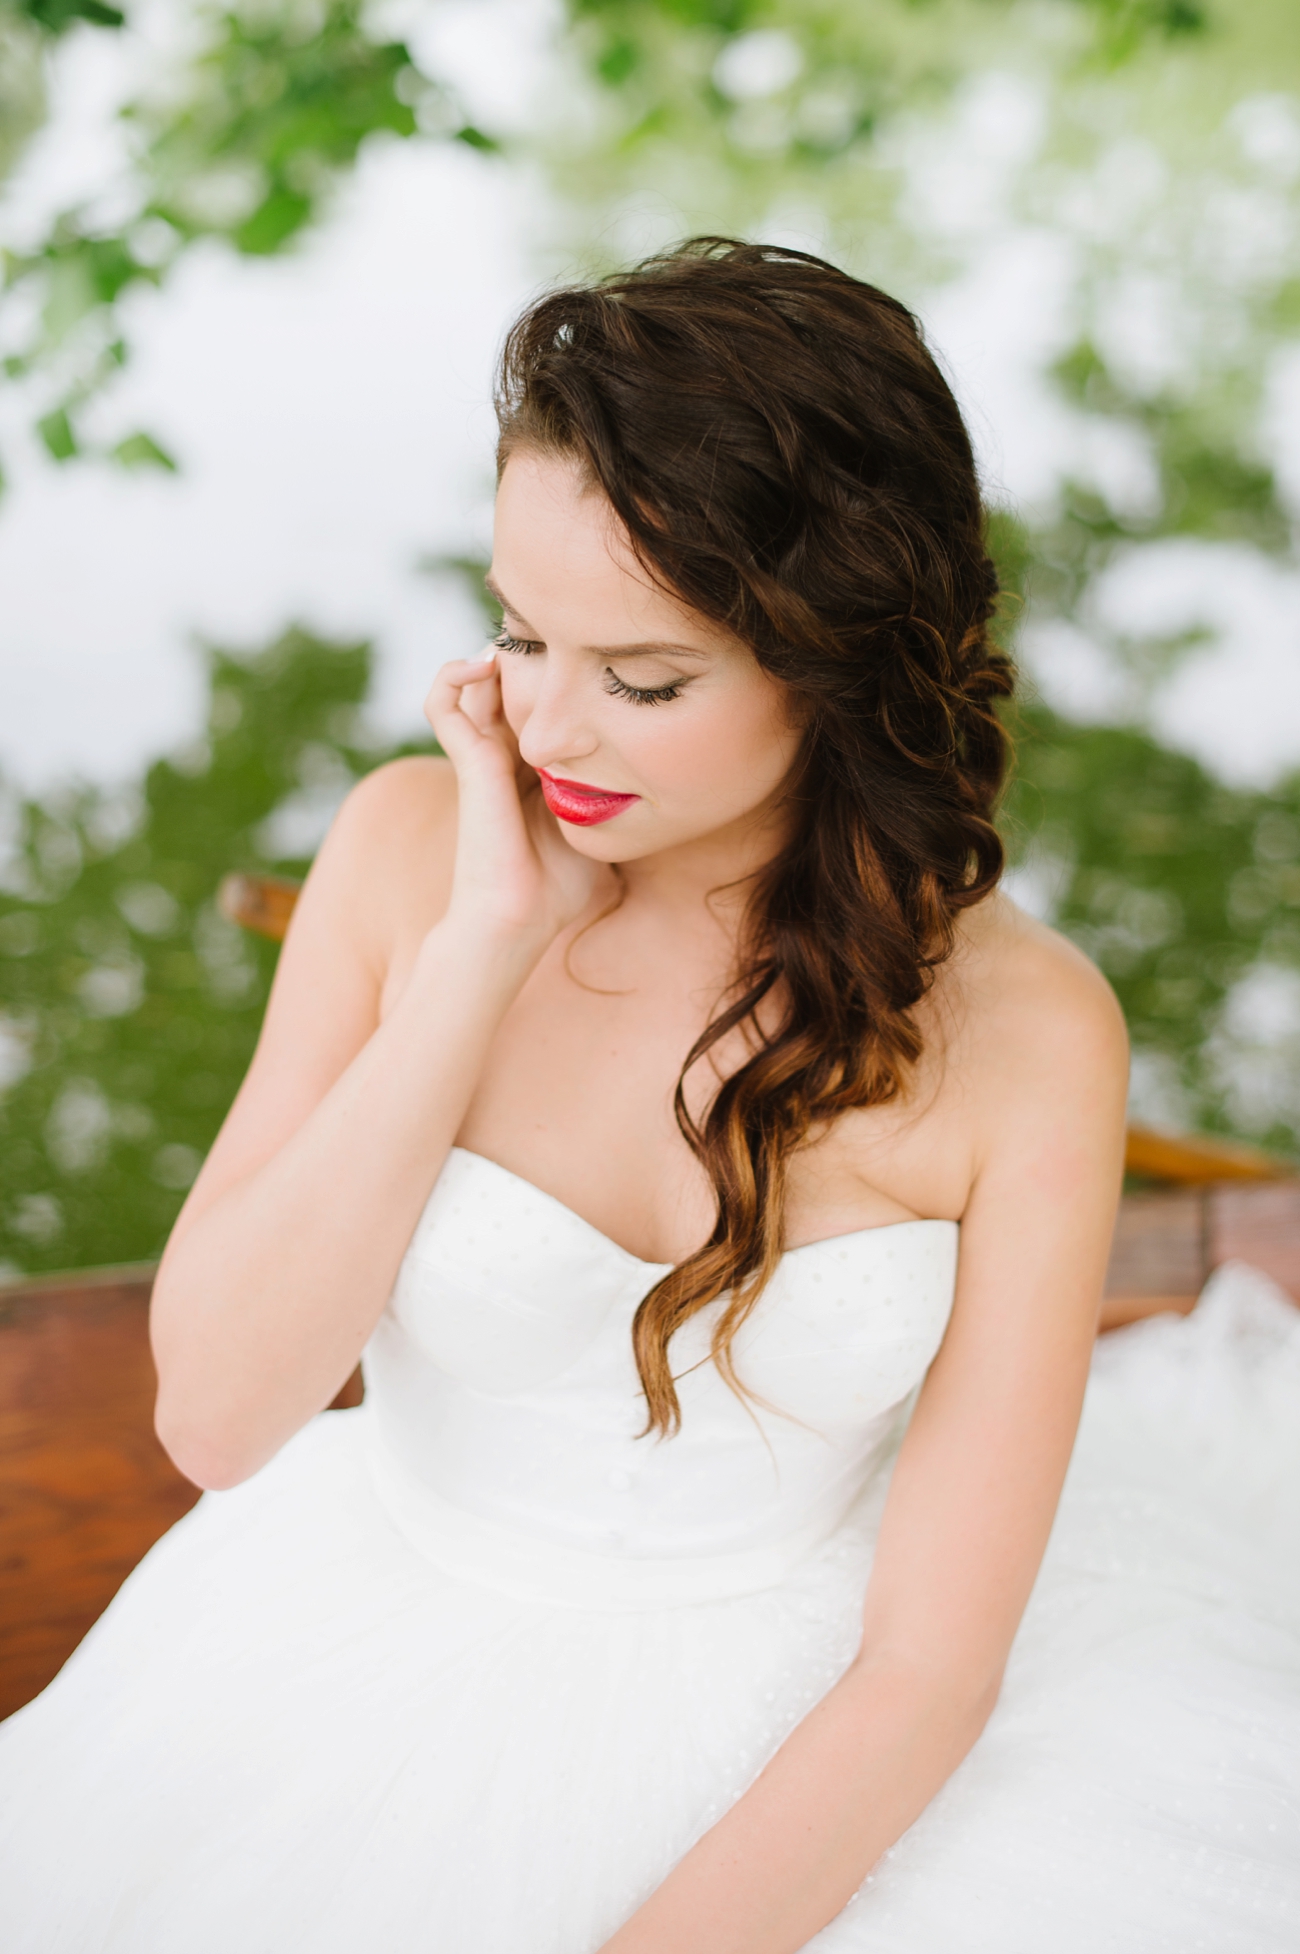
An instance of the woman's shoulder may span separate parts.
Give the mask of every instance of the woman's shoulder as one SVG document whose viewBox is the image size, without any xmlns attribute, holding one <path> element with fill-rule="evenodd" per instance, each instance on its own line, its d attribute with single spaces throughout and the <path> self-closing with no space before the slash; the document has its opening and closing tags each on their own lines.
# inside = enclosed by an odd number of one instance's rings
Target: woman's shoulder
<svg viewBox="0 0 1300 1954">
<path fill-rule="evenodd" d="M 1047 1079 L 1094 1066 L 1127 1067 L 1127 1035 L 1119 1003 L 1101 971 L 1065 935 L 1027 914 L 1004 893 L 997 892 L 961 918 L 951 970 L 962 1034 L 972 1053 L 997 1066 Z"/>
<path fill-rule="evenodd" d="M 976 1179 L 1007 1163 L 1013 1183 L 1025 1177 L 1026 1155 L 1055 1146 L 1063 1126 L 1107 1172 L 1119 1140 L 1127 1085 L 1127 1042 L 1122 1013 L 1102 973 L 1064 936 L 1022 912 L 1010 899 L 995 893 L 959 916 L 952 955 L 937 967 L 932 988 L 913 1014 L 921 1039 L 921 1058 L 894 1103 L 841 1113 L 819 1159 L 823 1179 L 838 1161 L 862 1184 L 892 1197 L 915 1215 L 956 1218 L 966 1216 Z"/>
<path fill-rule="evenodd" d="M 387 969 L 397 945 L 411 933 L 421 937 L 442 915 L 450 895 L 456 831 L 456 781 L 450 762 L 440 756 L 414 755 L 387 762 L 364 776 L 344 800 L 314 865 L 308 887 L 315 902 L 339 918 L 350 939 L 362 941 L 370 959 Z"/>
<path fill-rule="evenodd" d="M 336 825 L 345 825 L 362 845 L 368 840 L 377 845 L 396 836 L 425 836 L 454 820 L 456 801 L 455 774 L 450 762 L 440 755 L 415 754 L 388 761 L 363 776 L 351 790 L 341 808 Z"/>
<path fill-rule="evenodd" d="M 346 859 L 348 870 L 371 886 L 377 876 L 380 888 L 407 880 L 414 874 L 423 883 L 434 858 L 448 853 L 455 837 L 456 781 L 451 762 L 437 755 L 411 755 L 385 763 L 364 776 L 348 794 L 332 827 L 326 847 Z"/>
</svg>

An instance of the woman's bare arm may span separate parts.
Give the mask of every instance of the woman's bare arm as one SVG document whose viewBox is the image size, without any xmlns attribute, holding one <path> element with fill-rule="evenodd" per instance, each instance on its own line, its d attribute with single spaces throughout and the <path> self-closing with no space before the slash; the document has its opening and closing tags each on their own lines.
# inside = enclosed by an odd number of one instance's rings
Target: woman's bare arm
<svg viewBox="0 0 1300 1954">
<path fill-rule="evenodd" d="M 172 1234 L 155 1287 L 150 1328 L 160 1381 L 155 1423 L 181 1471 L 201 1485 L 224 1488 L 250 1475 L 333 1396 L 350 1372 L 384 1305 L 416 1220 L 459 1129 L 493 1036 L 506 1009 L 556 933 L 586 904 L 592 868 L 547 831 L 545 810 L 521 808 L 496 685 L 488 667 L 444 667 L 431 700 L 431 717 L 458 771 L 436 762 L 399 763 L 362 783 L 340 817 L 307 881 L 282 957 L 261 1041 L 250 1072 Z M 380 1004 L 400 891 L 418 890 L 427 875 L 429 927 L 400 996 L 380 1024 Z M 475 684 L 478 724 L 459 708 L 460 687 Z"/>
<path fill-rule="evenodd" d="M 995 1703 L 1005 1662 L 1042 1557 L 1071 1451 L 1094 1337 L 1121 1171 L 1127 1048 L 1119 1012 L 1099 979 L 1063 950 L 1032 957 L 1028 995 L 1003 1000 L 1015 1020 L 1007 1056 L 989 1071 L 977 1179 L 963 1223 L 957 1297 L 948 1333 L 923 1389 L 894 1473 L 868 1591 L 861 1652 L 840 1682 L 790 1736 L 748 1792 L 693 1848 L 645 1905 L 609 1940 L 602 1954 L 794 1954 L 840 1911 L 887 1848 L 912 1824 L 972 1746 Z"/>
</svg>

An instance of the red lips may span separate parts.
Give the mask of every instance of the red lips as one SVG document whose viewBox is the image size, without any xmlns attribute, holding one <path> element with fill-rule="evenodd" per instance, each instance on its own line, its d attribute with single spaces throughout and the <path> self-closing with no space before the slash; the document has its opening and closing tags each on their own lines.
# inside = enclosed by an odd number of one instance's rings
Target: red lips
<svg viewBox="0 0 1300 1954">
<path fill-rule="evenodd" d="M 640 798 L 636 795 L 617 793 L 574 781 L 558 778 L 539 768 L 538 772 L 546 805 L 552 814 L 561 820 L 577 826 L 597 825 L 615 817 Z"/>
</svg>

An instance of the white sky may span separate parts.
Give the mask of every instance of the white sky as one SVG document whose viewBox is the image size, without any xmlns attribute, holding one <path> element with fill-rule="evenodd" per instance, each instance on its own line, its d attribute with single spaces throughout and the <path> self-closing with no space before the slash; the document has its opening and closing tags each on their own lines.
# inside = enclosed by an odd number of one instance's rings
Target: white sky
<svg viewBox="0 0 1300 1954">
<path fill-rule="evenodd" d="M 0 755 L 6 768 L 34 781 L 77 769 L 96 777 L 122 773 L 195 729 L 201 694 L 200 663 L 186 648 L 195 637 L 251 648 L 294 619 L 336 636 L 374 635 L 383 649 L 377 715 L 392 730 L 414 726 L 434 668 L 477 636 L 469 603 L 415 568 L 422 552 L 480 546 L 489 533 L 492 435 L 489 395 L 496 342 L 529 286 L 517 186 L 469 150 L 390 145 L 371 151 L 332 223 L 294 260 L 240 261 L 219 248 L 194 253 L 160 298 L 148 297 L 130 327 L 136 358 L 101 416 L 116 431 L 145 426 L 181 461 L 179 476 L 88 464 L 56 465 L 28 451 L 0 520 L 0 587 L 5 591 L 0 686 Z"/>
<path fill-rule="evenodd" d="M 73 774 L 118 779 L 197 731 L 203 701 L 196 638 L 251 649 L 294 620 L 336 636 L 374 636 L 381 651 L 375 717 L 392 733 L 420 728 L 420 705 L 436 665 L 478 643 L 478 617 L 465 595 L 416 568 L 422 554 L 483 548 L 490 535 L 493 421 L 489 398 L 495 352 L 506 326 L 538 281 L 528 244 L 537 227 L 537 194 L 526 172 L 456 144 L 373 142 L 326 224 L 286 259 L 245 260 L 215 245 L 192 252 L 161 294 L 144 293 L 127 318 L 134 358 L 95 416 L 112 438 L 142 425 L 181 461 L 180 474 L 49 461 L 28 434 L 22 401 L 10 393 L 2 425 L 12 487 L 0 510 L 0 769 L 32 787 Z M 106 119 L 124 84 L 114 36 L 75 34 L 59 74 L 55 117 L 13 186 L 0 222 L 11 236 L 103 177 L 116 158 Z"/>
</svg>

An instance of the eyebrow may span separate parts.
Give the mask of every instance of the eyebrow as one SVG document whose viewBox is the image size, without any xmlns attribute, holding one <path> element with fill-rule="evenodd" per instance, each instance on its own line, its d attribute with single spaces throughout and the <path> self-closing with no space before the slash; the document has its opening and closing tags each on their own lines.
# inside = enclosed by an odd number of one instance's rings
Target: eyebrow
<svg viewBox="0 0 1300 1954">
<path fill-rule="evenodd" d="M 705 650 L 668 641 L 648 641 L 633 644 L 609 646 L 585 646 L 581 648 L 596 655 L 619 659 L 631 657 L 667 654 L 705 660 L 710 654 Z M 535 629 L 512 604 L 490 575 L 484 575 L 484 585 L 488 592 L 509 616 L 517 620 L 526 631 Z"/>
</svg>

